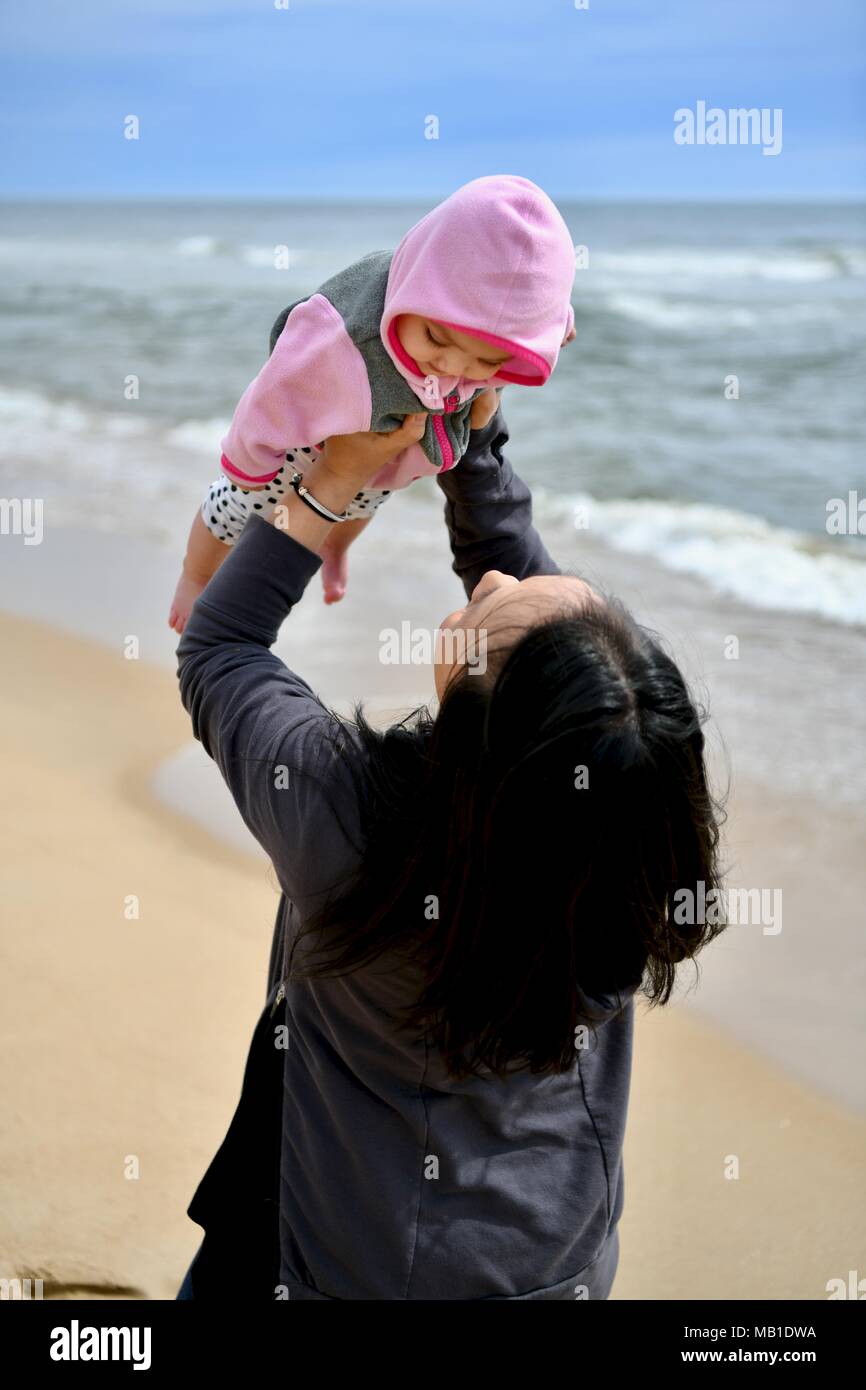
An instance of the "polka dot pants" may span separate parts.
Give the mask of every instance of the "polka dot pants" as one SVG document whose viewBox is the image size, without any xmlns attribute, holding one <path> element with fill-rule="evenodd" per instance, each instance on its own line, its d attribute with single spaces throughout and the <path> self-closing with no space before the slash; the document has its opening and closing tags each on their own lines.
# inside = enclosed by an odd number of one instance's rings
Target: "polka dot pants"
<svg viewBox="0 0 866 1390">
<path fill-rule="evenodd" d="M 266 488 L 251 491 L 231 482 L 228 477 L 220 477 L 212 483 L 202 505 L 201 513 L 204 523 L 215 537 L 227 545 L 233 545 L 240 535 L 250 514 L 256 511 L 265 517 L 270 517 L 275 507 L 289 489 L 289 478 L 296 468 L 303 472 L 303 464 L 314 452 L 308 448 L 301 448 L 286 453 L 286 462 Z M 367 489 L 358 493 L 345 510 L 350 519 L 367 519 L 390 494 L 390 490 Z"/>
</svg>

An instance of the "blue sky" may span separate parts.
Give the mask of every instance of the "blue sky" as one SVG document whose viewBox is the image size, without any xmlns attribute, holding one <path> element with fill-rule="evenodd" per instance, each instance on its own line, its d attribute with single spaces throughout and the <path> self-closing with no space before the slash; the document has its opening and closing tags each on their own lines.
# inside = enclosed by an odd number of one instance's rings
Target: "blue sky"
<svg viewBox="0 0 866 1390">
<path fill-rule="evenodd" d="M 41 0 L 5 6 L 0 25 L 8 65 L 0 92 L 3 156 L 0 197 L 193 196 L 367 196 L 433 198 L 482 173 L 519 171 L 560 197 L 771 198 L 866 196 L 866 0 L 589 0 L 589 10 L 577 10 L 574 0 L 476 0 L 444 6 L 417 0 L 289 0 L 285 10 L 270 0 Z M 783 145 L 775 158 L 755 146 L 679 146 L 673 141 L 673 111 L 703 99 L 709 106 L 782 108 Z M 123 139 L 123 119 L 132 113 L 140 120 L 140 140 Z M 424 139 L 425 117 L 438 117 L 439 139 Z"/>
</svg>

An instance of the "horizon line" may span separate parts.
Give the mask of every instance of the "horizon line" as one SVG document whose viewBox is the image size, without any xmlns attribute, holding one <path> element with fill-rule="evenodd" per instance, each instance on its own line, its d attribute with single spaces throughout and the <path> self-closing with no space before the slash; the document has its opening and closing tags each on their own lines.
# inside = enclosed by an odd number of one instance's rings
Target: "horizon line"
<svg viewBox="0 0 866 1390">
<path fill-rule="evenodd" d="M 364 202 L 374 205 L 410 203 L 449 196 L 448 191 L 421 193 L 409 195 L 329 194 L 300 193 L 279 197 L 272 194 L 178 193 L 111 194 L 107 193 L 79 194 L 33 194 L 5 193 L 0 190 L 0 203 L 94 203 L 187 202 L 204 201 L 241 203 L 245 202 L 268 203 L 276 205 L 298 202 L 346 204 Z M 726 195 L 638 194 L 609 194 L 549 193 L 552 200 L 563 202 L 597 203 L 724 204 L 780 205 L 826 203 L 866 204 L 866 189 L 862 192 L 850 193 L 755 195 L 736 193 Z"/>
</svg>

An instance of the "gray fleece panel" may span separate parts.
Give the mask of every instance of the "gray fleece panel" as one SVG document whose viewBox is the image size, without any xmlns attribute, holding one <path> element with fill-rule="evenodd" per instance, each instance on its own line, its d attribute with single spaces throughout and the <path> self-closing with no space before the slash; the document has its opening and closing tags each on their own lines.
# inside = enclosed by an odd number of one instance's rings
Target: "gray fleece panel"
<svg viewBox="0 0 866 1390">
<path fill-rule="evenodd" d="M 372 403 L 371 430 L 388 432 L 399 427 L 406 416 L 427 409 L 394 365 L 381 339 L 380 326 L 384 313 L 386 288 L 393 251 L 378 251 L 365 256 L 324 282 L 315 292 L 326 298 L 340 315 L 349 336 L 363 357 L 370 384 Z M 443 455 L 432 420 L 434 413 L 441 416 L 456 462 L 465 452 L 468 444 L 471 403 L 483 386 L 470 399 L 451 412 L 430 411 L 424 435 L 419 442 L 428 459 L 439 469 L 443 464 Z M 271 331 L 269 349 L 271 354 L 292 309 L 312 296 L 305 296 L 282 310 Z"/>
</svg>

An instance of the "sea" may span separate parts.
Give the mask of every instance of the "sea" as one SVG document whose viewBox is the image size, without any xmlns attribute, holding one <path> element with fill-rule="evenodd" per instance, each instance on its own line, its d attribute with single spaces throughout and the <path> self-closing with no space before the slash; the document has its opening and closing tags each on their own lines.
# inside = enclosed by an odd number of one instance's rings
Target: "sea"
<svg viewBox="0 0 866 1390">
<path fill-rule="evenodd" d="M 862 747 L 866 636 L 866 204 L 567 202 L 560 205 L 576 246 L 575 341 L 563 350 L 551 380 L 543 389 L 507 387 L 503 397 L 511 461 L 533 488 L 536 521 L 580 573 L 582 553 L 592 551 L 593 575 L 605 577 L 604 554 L 646 562 L 645 573 L 687 580 L 692 602 L 718 615 L 730 603 L 764 648 L 748 683 L 761 709 L 797 698 L 795 764 L 810 787 L 847 800 L 866 801 L 866 771 L 855 773 L 839 725 Z M 267 357 L 269 330 L 281 309 L 366 252 L 393 246 L 430 205 L 409 202 L 149 201 L 6 202 L 0 205 L 0 484 L 3 496 L 43 496 L 51 526 L 153 541 L 180 553 L 194 506 L 217 471 L 219 448 L 236 403 Z M 376 518 L 379 564 L 399 574 L 406 553 L 440 527 L 441 498 L 424 480 L 395 525 Z M 736 716 L 758 772 L 776 769 L 789 744 L 756 732 L 754 712 L 743 695 Z"/>
<path fill-rule="evenodd" d="M 708 746 L 717 791 L 731 790 L 735 812 L 726 828 L 725 855 L 735 882 L 785 887 L 785 932 L 727 934 L 710 953 L 694 1004 L 708 1020 L 866 1114 L 862 1067 L 862 870 L 866 798 L 866 204 L 590 203 L 561 204 L 576 247 L 575 338 L 545 388 L 506 387 L 507 458 L 532 487 L 535 523 L 558 562 L 620 599 L 675 652 L 708 716 Z M 45 544 L 29 547 L 0 536 L 0 607 L 105 641 L 117 651 L 135 633 L 144 658 L 173 665 L 176 638 L 165 622 L 190 520 L 218 466 L 219 447 L 239 397 L 266 360 L 270 328 L 281 309 L 366 252 L 392 247 L 428 207 L 414 202 L 155 201 L 0 203 L 0 498 L 44 498 Z M 285 624 L 276 649 L 332 704 L 339 697 L 414 703 L 429 694 L 429 671 L 383 667 L 377 654 L 380 633 L 410 620 L 436 622 L 460 601 L 442 522 L 442 497 L 433 479 L 423 479 L 384 506 L 351 552 L 349 595 L 328 611 L 312 591 Z M 199 746 L 191 744 L 154 781 L 155 795 L 232 843 L 238 816 Z M 60 757 L 67 729 L 54 730 Z"/>
</svg>

